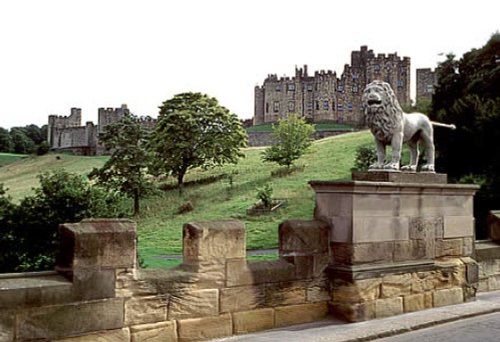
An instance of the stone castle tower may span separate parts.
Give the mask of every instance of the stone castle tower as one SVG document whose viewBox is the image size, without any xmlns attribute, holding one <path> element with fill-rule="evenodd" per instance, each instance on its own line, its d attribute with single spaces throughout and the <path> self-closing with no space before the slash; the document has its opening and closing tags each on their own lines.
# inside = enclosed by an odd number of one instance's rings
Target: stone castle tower
<svg viewBox="0 0 500 342">
<path fill-rule="evenodd" d="M 302 68 L 296 68 L 294 77 L 278 77 L 274 74 L 268 75 L 262 86 L 255 86 L 254 119 L 254 125 L 258 125 L 276 122 L 279 118 L 286 118 L 289 113 L 295 113 L 311 122 L 325 122 L 346 123 L 356 125 L 362 124 L 362 117 L 361 98 L 364 87 L 372 81 L 378 79 L 390 83 L 399 101 L 403 105 L 410 104 L 410 57 L 399 58 L 396 53 L 387 55 L 383 54 L 375 55 L 372 50 L 368 50 L 367 46 L 362 46 L 359 51 L 351 51 L 351 65 L 346 64 L 340 78 L 335 72 L 322 70 L 310 76 L 306 65 Z"/>
<path fill-rule="evenodd" d="M 95 125 L 90 121 L 83 126 L 81 124 L 81 108 L 71 108 L 71 114 L 67 116 L 50 115 L 48 122 L 48 142 L 51 149 L 61 151 L 70 151 L 76 154 L 85 155 L 101 155 L 106 153 L 104 146 L 99 143 L 99 135 L 105 132 L 107 125 L 115 123 L 120 120 L 123 116 L 130 113 L 126 103 L 117 108 L 98 108 L 98 125 Z M 157 120 L 148 116 L 146 117 L 141 117 L 142 126 L 148 129 L 153 129 Z"/>
<path fill-rule="evenodd" d="M 437 82 L 437 70 L 432 71 L 431 68 L 416 69 L 416 101 L 417 103 L 423 100 L 428 101 L 432 100 L 432 97 L 434 93 L 434 89 Z"/>
</svg>

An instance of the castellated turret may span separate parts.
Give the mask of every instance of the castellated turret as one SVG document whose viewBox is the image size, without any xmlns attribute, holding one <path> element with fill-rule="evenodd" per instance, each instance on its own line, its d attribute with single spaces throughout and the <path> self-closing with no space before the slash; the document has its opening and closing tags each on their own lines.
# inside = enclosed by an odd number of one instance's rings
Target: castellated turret
<svg viewBox="0 0 500 342">
<path fill-rule="evenodd" d="M 98 125 L 94 125 L 92 121 L 87 121 L 84 126 L 81 124 L 82 118 L 82 112 L 80 108 L 71 108 L 71 112 L 69 116 L 50 115 L 48 119 L 48 142 L 51 149 L 59 151 L 70 151 L 76 154 L 85 155 L 105 154 L 106 152 L 103 145 L 99 143 L 99 134 L 106 132 L 106 126 L 117 122 L 130 112 L 126 104 L 124 104 L 117 108 L 98 108 Z M 141 124 L 147 129 L 153 129 L 157 120 L 148 116 L 146 117 L 141 117 Z"/>
<path fill-rule="evenodd" d="M 309 121 L 318 123 L 323 122 L 345 123 L 353 125 L 361 125 L 363 121 L 361 98 L 363 90 L 367 84 L 376 79 L 390 83 L 398 99 L 403 106 L 410 103 L 410 57 L 399 58 L 396 53 L 375 55 L 367 46 L 361 46 L 360 51 L 351 51 L 351 64 L 346 64 L 339 78 L 336 72 L 329 70 L 314 71 L 314 75 L 309 76 L 307 64 L 302 68 L 295 68 L 295 77 L 279 77 L 275 74 L 269 74 L 261 86 L 256 86 L 254 92 L 255 100 L 254 125 L 276 123 L 280 118 L 286 118 L 289 113 L 295 113 Z"/>
</svg>

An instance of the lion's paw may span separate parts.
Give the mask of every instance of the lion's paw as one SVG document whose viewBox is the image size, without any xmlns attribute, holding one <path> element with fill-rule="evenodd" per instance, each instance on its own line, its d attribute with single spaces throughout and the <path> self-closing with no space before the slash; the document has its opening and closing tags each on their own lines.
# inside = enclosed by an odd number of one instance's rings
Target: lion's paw
<svg viewBox="0 0 500 342">
<path fill-rule="evenodd" d="M 401 167 L 401 171 L 414 172 L 416 172 L 416 167 L 417 169 L 416 165 L 406 165 Z"/>
<path fill-rule="evenodd" d="M 422 166 L 421 169 L 422 172 L 435 172 L 435 168 L 433 164 L 426 164 Z"/>
<path fill-rule="evenodd" d="M 399 164 L 397 163 L 389 163 L 383 166 L 384 170 L 399 170 Z"/>
<path fill-rule="evenodd" d="M 375 164 L 371 164 L 368 168 L 368 169 L 373 171 L 380 170 L 384 169 L 384 165 L 380 163 L 373 163 Z"/>
</svg>

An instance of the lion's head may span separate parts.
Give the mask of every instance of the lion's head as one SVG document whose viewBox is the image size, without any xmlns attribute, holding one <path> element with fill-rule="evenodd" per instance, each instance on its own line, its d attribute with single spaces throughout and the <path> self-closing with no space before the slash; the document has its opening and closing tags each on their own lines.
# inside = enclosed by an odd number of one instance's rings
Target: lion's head
<svg viewBox="0 0 500 342">
<path fill-rule="evenodd" d="M 395 95 L 390 85 L 390 84 L 382 81 L 376 80 L 366 86 L 362 97 L 362 101 L 364 110 L 365 121 L 368 126 L 377 139 L 381 141 L 390 141 L 395 128 L 398 127 L 403 119 L 403 112 Z"/>
</svg>

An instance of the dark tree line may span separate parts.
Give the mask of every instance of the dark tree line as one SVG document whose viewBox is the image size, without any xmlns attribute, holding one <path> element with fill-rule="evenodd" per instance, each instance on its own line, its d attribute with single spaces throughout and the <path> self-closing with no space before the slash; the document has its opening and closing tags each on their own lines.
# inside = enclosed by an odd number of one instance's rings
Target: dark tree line
<svg viewBox="0 0 500 342">
<path fill-rule="evenodd" d="M 436 128 L 435 136 L 438 171 L 447 173 L 451 179 L 460 182 L 474 182 L 482 185 L 481 189 L 476 196 L 475 205 L 475 212 L 477 232 L 479 238 L 485 237 L 485 223 L 487 211 L 500 208 L 500 34 L 496 32 L 482 48 L 472 50 L 464 54 L 462 58 L 456 59 L 454 55 L 448 55 L 446 60 L 439 65 L 438 72 L 438 82 L 432 102 L 430 117 L 435 120 L 455 124 L 458 128 L 454 131 Z"/>
<path fill-rule="evenodd" d="M 0 127 L 0 152 L 26 154 L 36 153 L 40 155 L 48 152 L 49 147 L 47 141 L 47 125 L 40 127 L 36 125 L 33 124 L 22 127 L 14 127 L 9 130 Z"/>
</svg>

